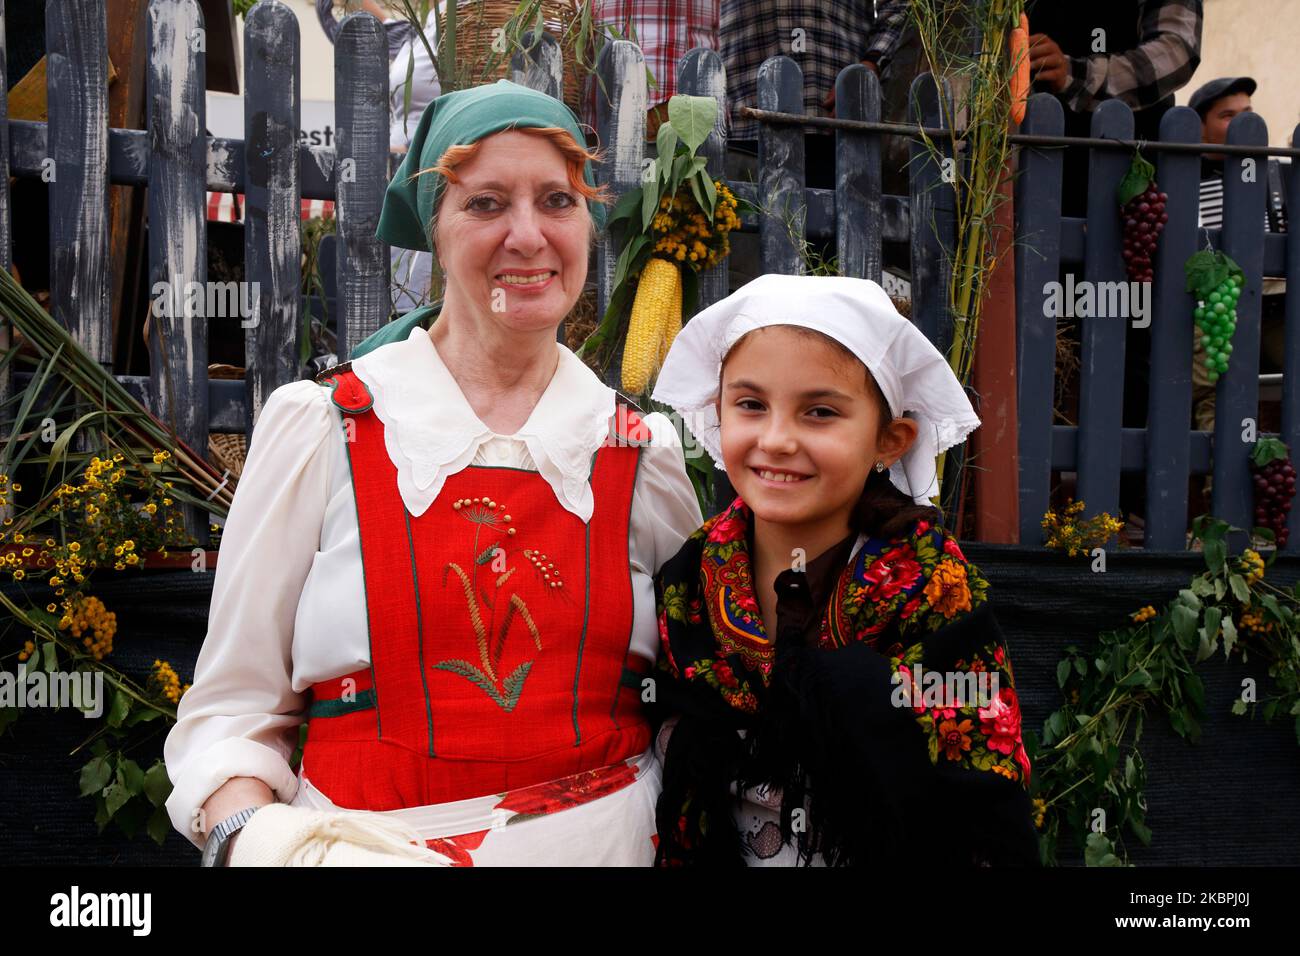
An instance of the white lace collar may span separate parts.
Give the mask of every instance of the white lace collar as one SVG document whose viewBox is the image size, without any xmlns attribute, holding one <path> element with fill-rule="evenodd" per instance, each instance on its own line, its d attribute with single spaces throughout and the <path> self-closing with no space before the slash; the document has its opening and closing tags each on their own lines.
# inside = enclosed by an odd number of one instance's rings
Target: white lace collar
<svg viewBox="0 0 1300 956">
<path fill-rule="evenodd" d="M 437 497 L 447 477 L 470 465 L 481 445 L 497 437 L 523 441 L 541 476 L 549 483 L 561 505 L 587 523 L 594 511 L 594 497 L 588 480 L 595 451 L 605 441 L 617 396 L 563 344 L 556 343 L 559 358 L 554 375 L 524 426 L 512 436 L 499 436 L 478 419 L 432 342 L 426 330 L 417 326 L 406 340 L 387 344 L 353 361 L 351 368 L 373 393 L 375 411 L 384 426 L 386 450 L 398 473 L 398 490 L 411 516 L 419 517 Z"/>
</svg>

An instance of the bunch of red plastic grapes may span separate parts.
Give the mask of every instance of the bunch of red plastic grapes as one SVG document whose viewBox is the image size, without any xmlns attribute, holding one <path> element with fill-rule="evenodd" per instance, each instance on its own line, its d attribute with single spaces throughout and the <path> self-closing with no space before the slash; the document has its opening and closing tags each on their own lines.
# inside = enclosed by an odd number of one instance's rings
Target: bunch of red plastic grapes
<svg viewBox="0 0 1300 956">
<path fill-rule="evenodd" d="M 1213 384 L 1227 369 L 1232 347 L 1231 339 L 1236 326 L 1236 305 L 1241 293 L 1239 278 L 1230 275 L 1221 282 L 1194 311 L 1195 322 L 1201 333 L 1201 344 L 1206 354 L 1207 379 Z"/>
<path fill-rule="evenodd" d="M 1277 548 L 1285 547 L 1288 536 L 1287 522 L 1295 489 L 1296 473 L 1289 457 L 1277 457 L 1261 466 L 1253 462 L 1255 494 L 1255 524 L 1271 529 L 1275 533 Z"/>
<path fill-rule="evenodd" d="M 1153 277 L 1153 262 L 1159 236 L 1168 220 L 1166 211 L 1167 193 L 1158 192 L 1154 180 L 1148 184 L 1147 190 L 1130 199 L 1122 208 L 1124 221 L 1123 256 L 1129 280 L 1137 282 L 1151 281 Z"/>
</svg>

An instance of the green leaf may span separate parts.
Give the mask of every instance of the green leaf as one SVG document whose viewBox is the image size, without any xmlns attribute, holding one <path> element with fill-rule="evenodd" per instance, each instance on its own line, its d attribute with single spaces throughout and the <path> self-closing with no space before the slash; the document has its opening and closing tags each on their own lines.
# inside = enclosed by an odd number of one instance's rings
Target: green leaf
<svg viewBox="0 0 1300 956">
<path fill-rule="evenodd" d="M 1185 291 L 1193 294 L 1203 301 L 1228 275 L 1228 270 L 1219 253 L 1208 250 L 1201 250 L 1190 256 L 1185 264 Z"/>
<path fill-rule="evenodd" d="M 1075 669 L 1080 676 L 1086 675 L 1087 669 L 1087 663 L 1085 659 L 1081 657 L 1077 657 L 1074 661 Z"/>
<path fill-rule="evenodd" d="M 1251 461 L 1258 467 L 1263 467 L 1275 459 L 1284 459 L 1289 457 L 1289 452 L 1286 444 L 1275 438 L 1261 438 L 1256 443 L 1250 455 Z"/>
<path fill-rule="evenodd" d="M 1226 593 L 1227 585 L 1222 577 L 1217 577 L 1214 581 L 1214 591 L 1216 601 L 1221 601 Z"/>
<path fill-rule="evenodd" d="M 1188 607 L 1195 611 L 1201 611 L 1202 603 L 1197 595 L 1191 589 L 1181 589 L 1179 592 L 1179 599 Z"/>
<path fill-rule="evenodd" d="M 1238 637 L 1235 625 L 1231 616 L 1224 617 L 1222 624 L 1224 653 L 1226 657 L 1230 656 L 1235 645 L 1237 643 Z"/>
<path fill-rule="evenodd" d="M 1119 862 L 1113 851 L 1113 845 L 1107 836 L 1103 833 L 1090 831 L 1086 839 L 1085 848 L 1085 865 L 1090 866 L 1117 866 Z"/>
<path fill-rule="evenodd" d="M 624 284 L 628 273 L 633 265 L 635 258 L 642 248 L 648 244 L 650 237 L 644 234 L 637 234 L 626 245 L 617 262 L 614 279 L 615 289 Z"/>
<path fill-rule="evenodd" d="M 607 229 L 623 219 L 630 220 L 633 214 L 641 208 L 643 187 L 639 186 L 630 189 L 621 196 L 607 217 L 606 224 Z"/>
<path fill-rule="evenodd" d="M 712 178 L 706 173 L 702 179 L 707 201 L 706 212 L 711 226 L 716 213 L 717 201 L 718 196 L 717 189 Z"/>
<path fill-rule="evenodd" d="M 172 791 L 172 785 L 163 760 L 159 760 L 145 773 L 143 790 L 150 802 L 156 807 L 161 808 Z"/>
<path fill-rule="evenodd" d="M 1233 573 L 1228 576 L 1229 584 L 1235 598 L 1243 604 L 1249 604 L 1250 600 L 1249 590 L 1244 580 L 1240 574 Z"/>
<path fill-rule="evenodd" d="M 641 227 L 640 231 L 642 234 L 649 232 L 655 214 L 658 210 L 660 199 L 659 189 L 643 188 L 642 193 L 641 216 Z M 646 238 L 643 234 L 641 238 Z"/>
<path fill-rule="evenodd" d="M 1064 688 L 1069 676 L 1071 669 L 1071 664 L 1068 659 L 1064 659 L 1058 662 L 1057 669 L 1057 676 L 1058 686 Z"/>
<path fill-rule="evenodd" d="M 1119 186 L 1117 198 L 1120 206 L 1124 206 L 1133 198 L 1145 192 L 1154 177 L 1155 170 L 1151 163 L 1144 159 L 1140 153 L 1135 151 L 1129 168 Z"/>
<path fill-rule="evenodd" d="M 150 837 L 159 845 L 163 845 L 172 828 L 169 815 L 164 807 L 157 805 L 147 824 L 147 831 Z"/>
<path fill-rule="evenodd" d="M 656 178 L 660 180 L 666 179 L 666 172 L 671 164 L 667 161 L 674 155 L 679 138 L 676 129 L 670 121 L 660 125 L 657 135 L 656 146 L 657 155 L 656 164 L 662 172 Z"/>
<path fill-rule="evenodd" d="M 1212 573 L 1216 575 L 1221 574 L 1226 556 L 1226 544 L 1220 537 L 1213 540 L 1208 540 L 1203 543 L 1203 551 L 1207 566 Z"/>
<path fill-rule="evenodd" d="M 1181 646 L 1186 650 L 1191 650 L 1195 644 L 1198 615 L 1190 608 L 1182 604 L 1173 604 L 1171 611 L 1171 621 L 1176 638 Z"/>
<path fill-rule="evenodd" d="M 1234 700 L 1231 706 L 1231 712 L 1236 715 L 1244 715 L 1247 710 L 1247 702 L 1239 698 Z"/>
<path fill-rule="evenodd" d="M 1119 686 L 1129 687 L 1138 686 L 1148 686 L 1151 682 L 1151 676 L 1145 669 L 1140 668 L 1127 675 L 1120 682 Z"/>
<path fill-rule="evenodd" d="M 695 176 L 688 177 L 688 183 L 694 198 L 698 206 L 702 209 L 706 208 L 706 201 L 702 191 L 699 177 Z"/>
<path fill-rule="evenodd" d="M 1198 711 L 1203 712 L 1205 704 L 1204 684 L 1201 678 L 1195 672 L 1187 675 L 1184 685 L 1184 689 L 1187 697 Z"/>
<path fill-rule="evenodd" d="M 134 760 L 124 758 L 119 761 L 117 770 L 119 782 L 133 795 L 144 792 L 145 773 Z"/>
<path fill-rule="evenodd" d="M 130 698 L 120 689 L 115 689 L 113 699 L 106 717 L 107 724 L 111 727 L 120 727 L 130 708 Z"/>
<path fill-rule="evenodd" d="M 112 776 L 112 769 L 107 759 L 103 757 L 97 757 L 82 766 L 79 780 L 80 786 L 80 796 L 87 796 L 102 791 L 109 782 Z"/>
<path fill-rule="evenodd" d="M 52 642 L 45 642 L 42 649 L 42 664 L 43 668 L 46 673 L 52 673 L 56 671 L 58 666 L 57 646 Z"/>
<path fill-rule="evenodd" d="M 130 799 L 131 795 L 127 788 L 115 782 L 110 784 L 105 788 L 103 793 L 108 817 L 111 819 Z"/>
<path fill-rule="evenodd" d="M 705 142 L 716 124 L 718 106 L 715 97 L 678 94 L 670 98 L 668 105 L 668 113 L 669 121 L 688 149 L 692 154 Z"/>
</svg>

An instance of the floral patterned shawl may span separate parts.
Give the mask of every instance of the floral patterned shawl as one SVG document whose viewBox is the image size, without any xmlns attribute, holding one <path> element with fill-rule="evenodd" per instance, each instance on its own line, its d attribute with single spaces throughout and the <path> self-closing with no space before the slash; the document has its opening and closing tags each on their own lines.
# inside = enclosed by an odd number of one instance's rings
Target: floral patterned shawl
<svg viewBox="0 0 1300 956">
<path fill-rule="evenodd" d="M 732 782 L 738 794 L 758 784 L 782 788 L 782 833 L 796 842 L 805 863 L 818 854 L 830 865 L 879 862 L 899 855 L 920 862 L 1037 864 L 1038 850 L 1027 792 L 1031 766 L 1021 740 L 1020 711 L 1009 658 L 987 597 L 988 584 L 946 530 L 922 519 L 893 539 L 869 538 L 845 567 L 829 597 L 815 646 L 768 640 L 752 584 L 748 540 L 752 513 L 740 498 L 693 533 L 655 579 L 661 641 L 655 707 L 660 717 L 679 715 L 665 755 L 664 788 L 658 807 L 658 865 L 744 864 L 742 845 L 732 817 Z M 959 706 L 926 696 L 912 672 L 919 666 L 925 671 L 997 674 L 997 694 Z M 899 687 L 914 691 L 900 699 Z"/>
</svg>

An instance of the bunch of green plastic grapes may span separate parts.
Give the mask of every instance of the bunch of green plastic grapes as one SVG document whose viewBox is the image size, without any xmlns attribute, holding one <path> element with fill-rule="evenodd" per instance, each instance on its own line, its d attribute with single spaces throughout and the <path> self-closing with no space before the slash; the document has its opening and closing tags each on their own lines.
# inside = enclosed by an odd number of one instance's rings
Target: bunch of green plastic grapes
<svg viewBox="0 0 1300 956">
<path fill-rule="evenodd" d="M 1231 341 L 1236 325 L 1236 306 L 1242 288 L 1236 276 L 1230 276 L 1221 282 L 1194 311 L 1195 323 L 1201 332 L 1201 344 L 1205 350 L 1207 375 L 1209 382 L 1214 383 L 1227 369 L 1233 346 Z"/>
</svg>

